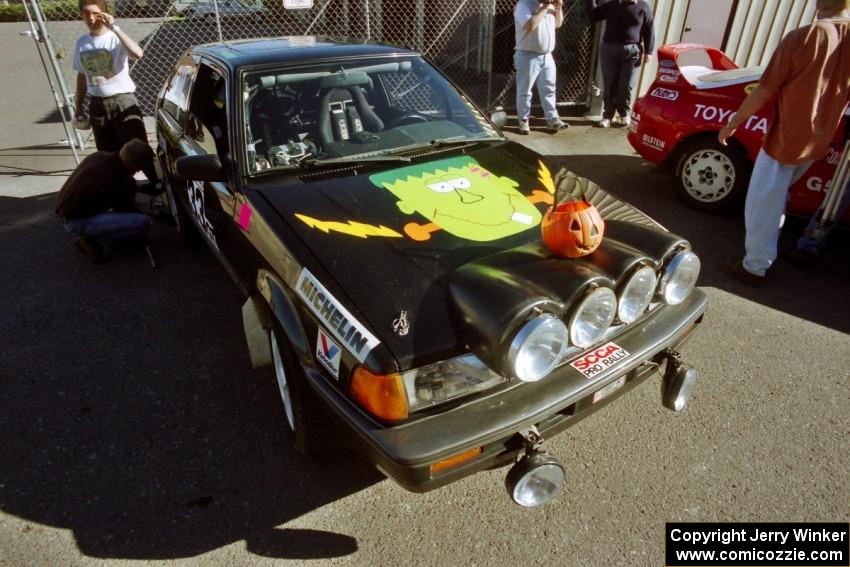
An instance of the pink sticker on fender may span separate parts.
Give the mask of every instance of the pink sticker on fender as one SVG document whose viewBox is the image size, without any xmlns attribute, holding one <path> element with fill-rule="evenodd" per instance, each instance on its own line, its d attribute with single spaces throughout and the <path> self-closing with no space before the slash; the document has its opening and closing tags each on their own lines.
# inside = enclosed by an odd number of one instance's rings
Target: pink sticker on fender
<svg viewBox="0 0 850 567">
<path fill-rule="evenodd" d="M 584 377 L 589 379 L 602 372 L 617 365 L 630 356 L 629 352 L 612 341 L 593 350 L 570 362 L 570 366 L 580 372 Z"/>
<path fill-rule="evenodd" d="M 249 205 L 245 203 L 240 205 L 240 209 L 237 221 L 238 226 L 244 231 L 247 232 L 249 228 L 251 223 L 252 215 L 253 211 Z"/>
</svg>

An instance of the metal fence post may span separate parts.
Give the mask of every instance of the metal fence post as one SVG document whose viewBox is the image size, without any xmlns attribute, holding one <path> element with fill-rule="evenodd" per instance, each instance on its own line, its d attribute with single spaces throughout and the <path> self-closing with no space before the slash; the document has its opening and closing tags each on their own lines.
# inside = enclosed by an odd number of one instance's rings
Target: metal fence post
<svg viewBox="0 0 850 567">
<path fill-rule="evenodd" d="M 365 0 L 365 13 L 366 35 L 366 39 L 371 39 L 370 18 L 370 11 L 369 0 Z"/>
<path fill-rule="evenodd" d="M 425 19 L 424 0 L 417 0 L 416 2 L 414 28 L 415 39 L 414 42 L 414 48 L 428 55 L 427 50 L 423 50 L 424 44 L 424 23 Z"/>
<path fill-rule="evenodd" d="M 39 6 L 37 0 L 31 0 L 32 6 L 32 13 L 26 1 L 22 2 L 29 21 L 32 36 L 36 42 L 36 46 L 56 103 L 75 161 L 79 165 L 80 159 L 77 149 L 78 144 L 82 150 L 83 143 L 72 123 L 74 116 L 72 105 L 72 99 L 69 94 L 57 62 L 56 55 Z M 52 69 L 56 77 L 61 97 L 57 93 L 49 71 L 44 61 L 44 57 L 38 44 L 39 42 L 44 43 Z M 33 24 L 33 13 L 38 27 L 37 31 Z"/>
<path fill-rule="evenodd" d="M 218 5 L 218 0 L 213 0 L 216 24 L 217 28 L 218 38 L 219 42 L 223 42 L 222 36 L 221 23 L 219 10 Z"/>
</svg>

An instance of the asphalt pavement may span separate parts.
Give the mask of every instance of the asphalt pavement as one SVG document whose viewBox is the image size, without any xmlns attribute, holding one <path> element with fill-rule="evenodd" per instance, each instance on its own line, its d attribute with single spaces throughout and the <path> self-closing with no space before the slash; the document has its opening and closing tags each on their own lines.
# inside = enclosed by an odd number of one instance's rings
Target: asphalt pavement
<svg viewBox="0 0 850 567">
<path fill-rule="evenodd" d="M 689 210 L 677 200 L 669 177 L 654 170 L 629 149 L 622 130 L 599 130 L 583 119 L 569 118 L 572 128 L 555 136 L 536 131 L 521 141 L 641 208 L 671 230 L 689 239 L 704 263 L 700 286 L 710 297 L 709 313 L 684 350 L 685 360 L 701 372 L 688 410 L 678 415 L 661 408 L 657 379 L 547 442 L 548 449 L 567 466 L 567 490 L 552 503 L 532 511 L 512 505 L 503 486 L 505 470 L 488 471 L 427 494 L 410 494 L 337 448 L 317 462 L 297 456 L 285 431 L 275 384 L 269 375 L 252 373 L 241 328 L 241 295 L 209 252 L 184 246 L 170 228 L 157 225 L 152 236 L 159 267 L 153 270 L 142 252 L 95 267 L 78 253 L 52 213 L 56 192 L 74 164 L 67 149 L 54 144 L 64 137 L 32 40 L 16 35 L 22 24 L 0 24 L 0 48 L 5 54 L 0 91 L 0 297 L 4 297 L 0 333 L 0 565 L 94 565 L 141 561 L 166 565 L 265 565 L 291 563 L 350 565 L 663 565 L 665 521 L 850 521 L 850 300 L 850 236 L 839 233 L 812 272 L 802 273 L 779 261 L 762 291 L 748 288 L 722 274 L 722 262 L 742 253 L 744 228 L 740 216 L 713 216 Z M 802 225 L 790 221 L 782 237 L 789 244 Z"/>
</svg>

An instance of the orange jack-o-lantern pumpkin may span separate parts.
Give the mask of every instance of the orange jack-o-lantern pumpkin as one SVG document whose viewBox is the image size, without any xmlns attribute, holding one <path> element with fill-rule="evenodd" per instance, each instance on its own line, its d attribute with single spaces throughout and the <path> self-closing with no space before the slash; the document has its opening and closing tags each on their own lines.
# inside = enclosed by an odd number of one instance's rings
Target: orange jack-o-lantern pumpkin
<svg viewBox="0 0 850 567">
<path fill-rule="evenodd" d="M 592 253 L 601 243 L 604 231 L 604 222 L 595 206 L 583 200 L 562 203 L 549 207 L 541 223 L 542 236 L 545 244 L 555 253 L 570 258 L 576 258 Z"/>
</svg>

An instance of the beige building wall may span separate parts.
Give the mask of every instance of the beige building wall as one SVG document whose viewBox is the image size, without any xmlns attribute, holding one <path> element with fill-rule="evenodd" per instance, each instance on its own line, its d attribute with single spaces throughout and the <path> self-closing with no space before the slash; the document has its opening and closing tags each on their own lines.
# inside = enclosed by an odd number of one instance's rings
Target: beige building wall
<svg viewBox="0 0 850 567">
<path fill-rule="evenodd" d="M 782 37 L 789 31 L 812 22 L 815 15 L 815 0 L 740 0 L 732 16 L 725 53 L 741 67 L 763 65 L 767 62 L 774 49 Z M 709 2 L 713 0 L 649 0 L 654 12 L 656 31 L 656 45 L 680 42 L 691 2 Z M 653 81 L 657 68 L 657 62 L 655 58 L 642 68 L 637 91 L 638 96 L 642 95 Z M 725 22 L 719 21 L 718 25 L 725 25 Z"/>
</svg>

